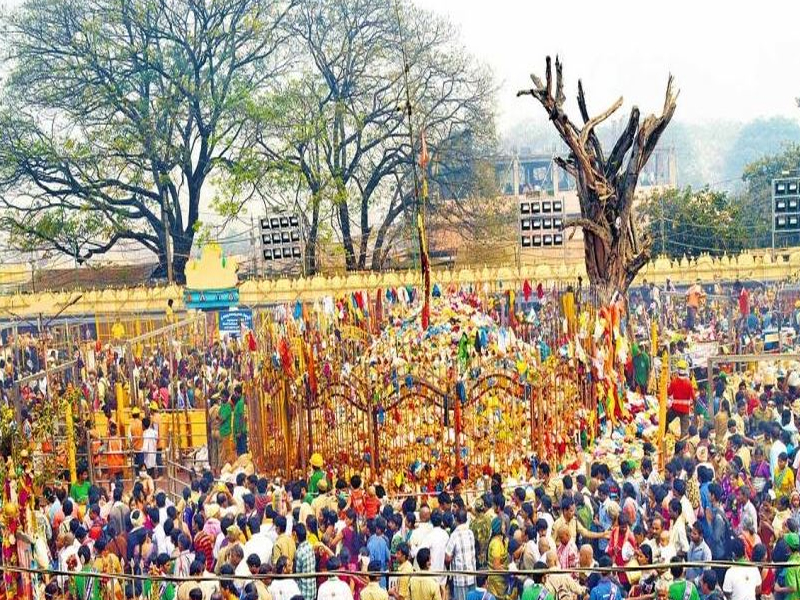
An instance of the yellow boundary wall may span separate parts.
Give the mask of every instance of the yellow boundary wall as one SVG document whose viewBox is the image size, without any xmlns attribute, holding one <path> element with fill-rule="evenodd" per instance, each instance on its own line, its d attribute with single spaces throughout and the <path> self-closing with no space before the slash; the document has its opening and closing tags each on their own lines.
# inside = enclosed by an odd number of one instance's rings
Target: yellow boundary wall
<svg viewBox="0 0 800 600">
<path fill-rule="evenodd" d="M 748 252 L 732 257 L 713 258 L 703 255 L 694 260 L 671 261 L 662 256 L 648 263 L 636 279 L 663 283 L 667 278 L 677 284 L 693 282 L 696 278 L 704 282 L 736 280 L 766 282 L 793 280 L 800 278 L 800 248 L 776 251 L 774 258 L 768 251 Z M 324 296 L 336 296 L 353 291 L 381 289 L 419 284 L 419 274 L 414 271 L 363 273 L 305 278 L 245 281 L 239 285 L 240 305 L 249 306 L 298 301 L 311 301 Z M 523 281 L 545 284 L 575 282 L 579 276 L 588 284 L 585 268 L 582 264 L 541 264 L 521 266 L 432 271 L 432 281 L 444 287 L 454 284 L 488 285 L 490 291 L 521 286 Z M 143 287 L 84 291 L 81 299 L 64 311 L 64 315 L 119 314 L 165 311 L 168 299 L 173 299 L 176 310 L 183 308 L 183 286 L 172 285 L 161 287 Z M 17 294 L 0 297 L 0 318 L 29 317 L 55 314 L 76 297 L 77 292 L 47 292 L 36 294 Z M 203 281 L 194 289 L 212 289 L 220 286 L 213 281 Z"/>
</svg>

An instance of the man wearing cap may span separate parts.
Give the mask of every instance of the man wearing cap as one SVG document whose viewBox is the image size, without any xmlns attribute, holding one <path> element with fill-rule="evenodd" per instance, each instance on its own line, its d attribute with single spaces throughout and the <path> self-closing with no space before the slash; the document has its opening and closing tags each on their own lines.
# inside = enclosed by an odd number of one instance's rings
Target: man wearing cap
<svg viewBox="0 0 800 600">
<path fill-rule="evenodd" d="M 317 484 L 317 490 L 318 494 L 311 502 L 310 507 L 313 514 L 318 521 L 321 521 L 322 512 L 326 509 L 331 509 L 335 511 L 337 507 L 337 502 L 335 497 L 328 489 L 328 483 L 326 479 L 322 477 Z"/>
<path fill-rule="evenodd" d="M 321 454 L 314 452 L 310 458 L 310 462 L 312 469 L 312 473 L 309 479 L 308 492 L 311 498 L 315 498 L 318 493 L 318 484 L 321 480 L 325 479 L 325 475 L 322 469 L 324 464 Z"/>
<path fill-rule="evenodd" d="M 693 411 L 693 406 L 695 398 L 695 391 L 688 374 L 688 365 L 685 359 L 680 359 L 677 364 L 677 373 L 670 383 L 667 392 L 670 402 L 670 407 L 668 415 L 668 421 L 672 421 L 675 417 L 680 419 L 681 435 L 682 438 L 687 436 L 690 423 L 690 417 Z"/>
<path fill-rule="evenodd" d="M 778 594 L 785 594 L 788 600 L 797 600 L 800 596 L 800 536 L 796 533 L 788 533 L 782 538 L 791 551 L 791 554 L 787 562 L 791 565 L 785 569 L 784 581 L 783 585 L 777 582 L 773 590 Z"/>
<path fill-rule="evenodd" d="M 478 498 L 474 504 L 475 517 L 471 521 L 469 527 L 473 534 L 476 548 L 476 563 L 478 571 L 486 568 L 487 564 L 487 555 L 488 545 L 491 538 L 491 526 L 492 518 L 486 509 L 484 498 Z"/>
</svg>

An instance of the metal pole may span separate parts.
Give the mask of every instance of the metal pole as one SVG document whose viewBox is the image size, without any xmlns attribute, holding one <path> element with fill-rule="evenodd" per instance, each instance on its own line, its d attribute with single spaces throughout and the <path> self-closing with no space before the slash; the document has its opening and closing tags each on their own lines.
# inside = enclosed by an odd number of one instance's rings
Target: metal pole
<svg viewBox="0 0 800 600">
<path fill-rule="evenodd" d="M 775 229 L 776 225 L 775 218 L 776 217 L 775 212 L 776 207 L 775 204 L 775 184 L 776 180 L 774 178 L 771 183 L 772 187 L 771 194 L 771 200 L 772 198 L 771 207 L 772 218 L 771 227 L 771 248 L 772 256 L 774 259 L 775 243 L 775 236 L 776 232 Z"/>
<path fill-rule="evenodd" d="M 251 278 L 256 278 L 257 274 L 257 258 L 255 236 L 255 226 L 253 217 L 251 214 L 250 223 L 250 240 L 252 259 L 253 264 L 252 269 L 252 274 Z"/>
</svg>

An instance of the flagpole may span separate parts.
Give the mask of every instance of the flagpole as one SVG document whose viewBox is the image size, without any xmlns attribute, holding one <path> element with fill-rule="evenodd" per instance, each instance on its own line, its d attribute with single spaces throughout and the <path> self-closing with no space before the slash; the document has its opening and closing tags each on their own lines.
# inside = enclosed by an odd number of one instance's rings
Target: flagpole
<svg viewBox="0 0 800 600">
<path fill-rule="evenodd" d="M 427 161 L 427 150 L 425 146 L 420 165 L 423 179 L 421 187 L 415 155 L 415 140 L 413 128 L 413 112 L 410 93 L 409 76 L 410 69 L 406 51 L 399 5 L 399 0 L 395 0 L 394 5 L 400 40 L 400 45 L 403 62 L 403 68 L 406 102 L 405 112 L 408 119 L 407 124 L 410 143 L 416 213 L 416 228 L 419 246 L 420 258 L 420 265 L 423 287 L 422 329 L 427 331 L 430 315 L 430 297 L 431 293 L 430 276 L 430 267 L 425 228 L 425 202 L 427 195 L 427 182 L 425 178 L 425 169 Z M 425 144 L 423 132 L 422 144 Z"/>
</svg>

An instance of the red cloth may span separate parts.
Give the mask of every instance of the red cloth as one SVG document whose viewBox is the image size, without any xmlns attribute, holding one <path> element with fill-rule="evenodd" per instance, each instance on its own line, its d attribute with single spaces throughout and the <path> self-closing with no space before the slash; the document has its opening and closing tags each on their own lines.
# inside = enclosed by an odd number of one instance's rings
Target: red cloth
<svg viewBox="0 0 800 600">
<path fill-rule="evenodd" d="M 380 509 L 380 500 L 375 496 L 365 495 L 364 500 L 364 508 L 365 516 L 369 519 L 376 517 Z"/>
<path fill-rule="evenodd" d="M 529 302 L 530 298 L 532 294 L 532 288 L 528 280 L 525 280 L 522 289 L 525 301 L 525 302 Z"/>
<path fill-rule="evenodd" d="M 622 550 L 626 542 L 629 543 L 634 550 L 638 549 L 636 540 L 629 526 L 624 536 L 620 534 L 619 527 L 613 527 L 607 548 L 607 553 L 612 559 L 615 565 L 620 566 L 624 566 L 625 562 L 622 557 Z M 619 580 L 623 583 L 627 583 L 627 578 L 625 574 L 621 572 Z"/>
<path fill-rule="evenodd" d="M 750 312 L 749 293 L 746 288 L 742 288 L 738 298 L 738 302 L 740 314 L 743 317 L 747 317 Z"/>
<path fill-rule="evenodd" d="M 676 413 L 683 414 L 691 414 L 693 403 L 695 399 L 695 392 L 690 380 L 685 377 L 675 377 L 670 383 L 668 389 L 668 396 L 673 399 L 672 408 Z"/>
</svg>

